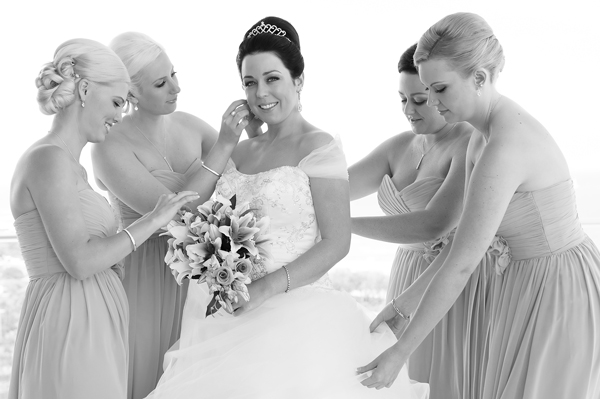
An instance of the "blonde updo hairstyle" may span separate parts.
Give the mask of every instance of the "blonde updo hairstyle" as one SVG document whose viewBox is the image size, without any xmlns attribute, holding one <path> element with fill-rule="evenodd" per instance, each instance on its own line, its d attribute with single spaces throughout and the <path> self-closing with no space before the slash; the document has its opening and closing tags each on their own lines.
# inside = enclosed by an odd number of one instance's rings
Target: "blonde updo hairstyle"
<svg viewBox="0 0 600 399">
<path fill-rule="evenodd" d="M 79 38 L 70 40 L 60 45 L 55 52 L 53 61 L 44 65 L 35 81 L 38 91 L 37 99 L 41 112 L 47 115 L 52 115 L 69 106 L 78 99 L 77 84 L 82 78 L 98 84 L 107 84 L 124 82 L 129 84 L 130 80 L 126 69 L 119 57 L 108 47 L 98 42 L 92 40 Z"/>
<path fill-rule="evenodd" d="M 129 104 L 137 104 L 136 94 L 140 87 L 143 79 L 143 72 L 145 68 L 156 60 L 161 54 L 165 52 L 164 48 L 150 37 L 142 33 L 134 32 L 126 32 L 119 35 L 112 40 L 109 46 L 120 58 L 126 67 L 131 78 L 132 89 L 128 97 Z"/>
<path fill-rule="evenodd" d="M 483 18 L 476 14 L 462 12 L 446 16 L 428 29 L 419 40 L 414 56 L 414 62 L 416 66 L 422 62 L 432 59 L 442 59 L 447 61 L 466 78 L 479 68 L 484 68 L 491 72 L 490 82 L 493 82 L 504 65 L 504 56 L 502 47 L 491 28 Z"/>
</svg>

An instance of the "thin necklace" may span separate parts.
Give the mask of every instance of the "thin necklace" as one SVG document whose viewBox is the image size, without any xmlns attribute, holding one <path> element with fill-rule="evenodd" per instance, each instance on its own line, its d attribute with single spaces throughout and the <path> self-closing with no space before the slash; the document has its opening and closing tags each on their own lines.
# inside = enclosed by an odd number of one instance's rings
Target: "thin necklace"
<svg viewBox="0 0 600 399">
<path fill-rule="evenodd" d="M 148 138 L 137 126 L 138 125 L 134 125 L 136 128 L 140 133 L 156 150 L 165 162 L 169 168 L 172 172 L 174 171 L 169 162 L 166 156 L 167 155 L 163 155 L 156 145 L 151 141 Z M 166 132 L 164 135 L 164 139 L 165 145 L 164 143 L 165 150 L 165 154 L 167 149 Z"/>
<path fill-rule="evenodd" d="M 87 172 L 86 172 L 84 167 L 81 164 L 74 156 L 70 150 L 68 146 L 57 132 L 56 135 L 63 144 L 70 155 L 77 165 L 82 169 L 85 178 L 87 181 Z M 52 134 L 51 130 L 49 133 Z"/>
<path fill-rule="evenodd" d="M 416 167 L 416 170 L 419 170 L 419 166 L 420 167 L 424 157 L 427 154 L 439 143 L 445 139 L 449 134 L 456 126 L 456 122 L 449 131 L 441 138 L 435 143 L 426 151 L 424 151 L 425 143 L 425 136 L 422 143 L 422 145 L 421 156 Z"/>
</svg>

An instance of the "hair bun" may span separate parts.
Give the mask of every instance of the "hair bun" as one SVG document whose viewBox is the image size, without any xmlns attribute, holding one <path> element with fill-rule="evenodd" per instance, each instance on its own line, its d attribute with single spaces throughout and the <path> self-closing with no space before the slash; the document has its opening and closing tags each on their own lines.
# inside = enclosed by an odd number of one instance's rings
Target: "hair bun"
<svg viewBox="0 0 600 399">
<path fill-rule="evenodd" d="M 37 99 L 41 112 L 47 115 L 53 115 L 73 102 L 75 98 L 75 91 L 74 72 L 72 59 L 64 59 L 59 62 L 59 67 L 57 67 L 51 62 L 44 65 L 35 81 L 38 92 Z"/>
</svg>

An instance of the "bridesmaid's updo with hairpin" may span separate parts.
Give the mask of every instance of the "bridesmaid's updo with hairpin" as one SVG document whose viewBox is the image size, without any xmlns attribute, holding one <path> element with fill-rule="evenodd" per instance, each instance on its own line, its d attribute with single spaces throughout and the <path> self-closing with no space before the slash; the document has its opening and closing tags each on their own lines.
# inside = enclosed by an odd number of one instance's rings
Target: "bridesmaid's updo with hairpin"
<svg viewBox="0 0 600 399">
<path fill-rule="evenodd" d="M 72 39 L 60 45 L 55 52 L 53 61 L 44 65 L 35 81 L 38 92 L 37 99 L 41 112 L 47 115 L 52 115 L 69 106 L 77 100 L 76 88 L 79 81 L 84 78 L 96 83 L 107 84 L 121 82 L 129 83 L 130 79 L 125 67 L 117 55 L 105 45 L 89 39 Z"/>
<path fill-rule="evenodd" d="M 237 64 L 240 74 L 243 59 L 248 55 L 266 52 L 271 52 L 278 56 L 289 71 L 292 78 L 298 78 L 303 73 L 304 67 L 304 60 L 300 50 L 300 43 L 298 34 L 293 26 L 287 21 L 277 17 L 265 17 L 255 24 L 245 33 L 244 38 L 239 47 L 237 58 Z"/>
</svg>

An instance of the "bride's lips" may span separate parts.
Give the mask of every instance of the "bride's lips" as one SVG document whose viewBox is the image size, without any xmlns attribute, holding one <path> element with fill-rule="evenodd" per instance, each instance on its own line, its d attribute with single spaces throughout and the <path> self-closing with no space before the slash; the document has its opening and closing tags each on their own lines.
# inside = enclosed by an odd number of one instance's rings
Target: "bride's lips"
<svg viewBox="0 0 600 399">
<path fill-rule="evenodd" d="M 273 102 L 269 103 L 263 104 L 258 104 L 257 106 L 260 110 L 264 112 L 268 112 L 272 110 L 278 103 L 279 102 Z"/>
</svg>

